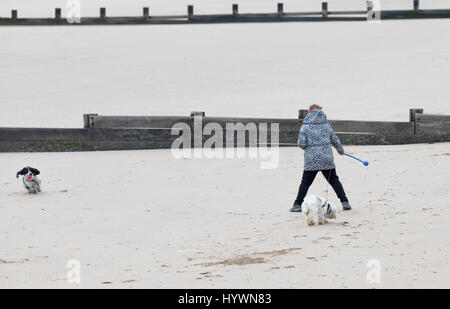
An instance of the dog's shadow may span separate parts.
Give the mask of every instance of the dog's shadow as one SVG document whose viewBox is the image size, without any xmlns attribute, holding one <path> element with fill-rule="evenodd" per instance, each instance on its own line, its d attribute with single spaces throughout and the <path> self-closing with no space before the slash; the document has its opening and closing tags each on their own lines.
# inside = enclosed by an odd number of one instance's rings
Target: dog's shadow
<svg viewBox="0 0 450 309">
<path fill-rule="evenodd" d="M 62 190 L 46 191 L 42 191 L 34 193 L 29 192 L 25 191 L 16 191 L 9 193 L 5 194 L 5 196 L 12 197 L 30 197 L 49 196 L 66 193 L 68 192 L 67 188 Z"/>
<path fill-rule="evenodd" d="M 28 192 L 20 192 L 16 191 L 18 192 L 14 192 L 6 194 L 6 196 L 15 197 L 21 197 L 36 196 L 46 194 L 43 192 L 32 193 Z"/>
</svg>

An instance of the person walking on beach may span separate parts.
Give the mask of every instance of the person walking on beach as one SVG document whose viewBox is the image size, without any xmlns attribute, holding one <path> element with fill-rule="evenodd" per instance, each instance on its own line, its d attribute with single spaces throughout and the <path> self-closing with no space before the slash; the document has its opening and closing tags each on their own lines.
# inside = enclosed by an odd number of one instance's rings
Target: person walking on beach
<svg viewBox="0 0 450 309">
<path fill-rule="evenodd" d="M 322 110 L 321 106 L 314 104 L 309 107 L 308 114 L 304 119 L 303 124 L 300 130 L 297 145 L 304 150 L 304 170 L 301 182 L 296 199 L 290 211 L 293 212 L 301 212 L 301 206 L 306 195 L 318 172 L 321 171 L 323 175 L 327 180 L 334 190 L 341 202 L 344 210 L 350 210 L 351 208 L 343 187 L 337 175 L 331 145 L 334 146 L 340 155 L 344 155 L 344 149 L 339 139 L 328 122 L 326 115 Z"/>
</svg>

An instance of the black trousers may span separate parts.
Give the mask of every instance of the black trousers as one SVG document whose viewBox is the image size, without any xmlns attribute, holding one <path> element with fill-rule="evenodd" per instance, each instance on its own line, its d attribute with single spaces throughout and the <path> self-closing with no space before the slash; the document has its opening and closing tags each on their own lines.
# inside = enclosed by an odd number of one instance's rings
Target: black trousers
<svg viewBox="0 0 450 309">
<path fill-rule="evenodd" d="M 341 202 L 347 202 L 348 200 L 345 193 L 344 189 L 336 173 L 336 169 L 329 170 L 323 170 L 321 171 L 323 175 L 327 180 L 331 186 L 334 190 Z M 302 180 L 300 185 L 295 203 L 301 205 L 307 193 L 309 188 L 313 182 L 316 176 L 319 171 L 304 171 L 303 173 Z"/>
</svg>

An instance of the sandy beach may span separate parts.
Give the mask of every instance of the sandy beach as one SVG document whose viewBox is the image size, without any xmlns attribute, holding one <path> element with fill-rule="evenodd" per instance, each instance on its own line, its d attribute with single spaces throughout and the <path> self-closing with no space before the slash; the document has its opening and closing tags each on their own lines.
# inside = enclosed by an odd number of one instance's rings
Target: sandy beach
<svg viewBox="0 0 450 309">
<path fill-rule="evenodd" d="M 396 146 L 347 146 L 346 150 L 371 162 L 368 168 L 348 158 L 336 156 L 337 169 L 354 209 L 345 213 L 339 208 L 337 219 L 324 226 L 307 227 L 302 214 L 287 212 L 296 193 L 303 162 L 303 152 L 296 148 L 281 148 L 279 168 L 261 171 L 259 161 L 252 159 L 225 160 L 174 159 L 169 150 L 117 152 L 0 154 L 0 211 L 1 223 L 0 287 L 75 288 L 81 287 L 210 288 L 449 288 L 450 266 L 449 262 L 450 248 L 448 217 L 450 213 L 449 197 L 450 143 Z M 43 181 L 43 193 L 36 195 L 27 194 L 15 176 L 16 171 L 27 164 L 41 168 Z M 81 263 L 81 284 L 67 284 L 66 279 L 66 262 L 75 258 Z M 377 259 L 381 266 L 380 284 L 370 284 L 367 280 L 367 261 Z M 324 196 L 325 180 L 319 176 L 309 192 Z M 331 190 L 331 201 L 339 206 L 338 200 Z"/>
</svg>

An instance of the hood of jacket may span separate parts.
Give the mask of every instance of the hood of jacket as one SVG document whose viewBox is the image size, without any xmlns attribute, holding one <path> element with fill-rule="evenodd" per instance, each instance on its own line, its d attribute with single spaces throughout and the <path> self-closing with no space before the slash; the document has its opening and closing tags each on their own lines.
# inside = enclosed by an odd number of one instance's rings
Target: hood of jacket
<svg viewBox="0 0 450 309">
<path fill-rule="evenodd" d="M 328 122 L 326 114 L 321 110 L 319 109 L 315 109 L 309 113 L 304 119 L 303 124 L 324 124 Z"/>
</svg>

